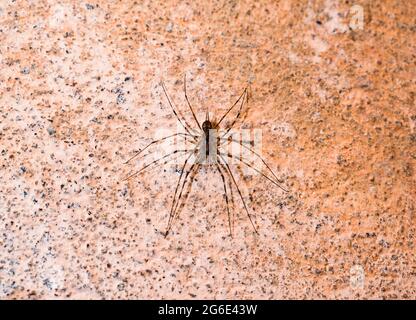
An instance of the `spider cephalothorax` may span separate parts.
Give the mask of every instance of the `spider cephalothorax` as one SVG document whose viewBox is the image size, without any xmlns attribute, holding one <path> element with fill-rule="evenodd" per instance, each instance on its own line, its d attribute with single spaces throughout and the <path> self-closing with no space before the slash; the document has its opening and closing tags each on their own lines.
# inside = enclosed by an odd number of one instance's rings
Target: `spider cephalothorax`
<svg viewBox="0 0 416 320">
<path fill-rule="evenodd" d="M 209 130 L 213 128 L 213 125 L 210 120 L 205 120 L 202 125 L 202 129 L 205 134 L 207 135 L 209 132 Z"/>
<path fill-rule="evenodd" d="M 230 201 L 234 203 L 232 188 L 236 189 L 245 210 L 255 232 L 257 231 L 235 178 L 227 159 L 235 160 L 249 167 L 280 188 L 287 192 L 286 189 L 280 186 L 281 182 L 259 154 L 254 151 L 251 147 L 251 142 L 241 141 L 235 140 L 229 133 L 239 119 L 245 101 L 248 101 L 248 91 L 246 87 L 243 92 L 237 100 L 218 121 L 210 120 L 208 110 L 206 113 L 205 121 L 201 125 L 196 116 L 187 96 L 186 87 L 186 75 L 184 81 L 184 92 L 187 105 L 198 128 L 192 128 L 186 120 L 174 106 L 162 81 L 162 87 L 169 105 L 177 119 L 185 131 L 170 135 L 153 141 L 126 161 L 127 163 L 141 155 L 144 157 L 150 153 L 143 155 L 143 152 L 153 145 L 174 137 L 181 137 L 189 141 L 194 147 L 187 149 L 177 149 L 145 165 L 139 170 L 128 176 L 125 180 L 138 175 L 143 172 L 148 168 L 156 166 L 162 161 L 165 164 L 174 159 L 170 158 L 174 155 L 187 155 L 182 165 L 179 178 L 177 182 L 171 207 L 168 224 L 165 236 L 168 234 L 174 221 L 178 216 L 182 204 L 181 202 L 186 183 L 192 184 L 193 177 L 202 165 L 207 165 L 215 168 L 220 175 L 222 180 L 224 191 L 224 197 L 226 202 L 230 235 L 233 233 L 233 216 L 229 206 Z M 223 149 L 230 143 L 237 143 L 256 157 L 265 165 L 272 177 L 263 173 L 242 157 L 238 157 Z M 232 120 L 230 124 L 221 129 L 220 125 L 225 118 L 240 102 L 237 114 Z M 228 185 L 228 189 L 225 177 L 229 178 Z"/>
</svg>

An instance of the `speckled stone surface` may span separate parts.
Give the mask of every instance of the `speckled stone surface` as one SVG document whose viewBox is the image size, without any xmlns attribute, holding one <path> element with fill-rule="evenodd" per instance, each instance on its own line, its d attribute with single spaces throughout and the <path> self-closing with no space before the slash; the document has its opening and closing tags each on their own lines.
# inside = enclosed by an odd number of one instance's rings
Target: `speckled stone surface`
<svg viewBox="0 0 416 320">
<path fill-rule="evenodd" d="M 332 298 L 343 299 L 416 298 L 415 214 L 416 110 L 415 104 L 416 6 L 414 1 L 235 1 L 44 1 L 0 1 L 0 299 L 151 298 L 240 298 L 253 299 Z M 181 82 L 185 71 L 188 77 L 188 92 L 200 118 L 208 105 L 214 115 L 223 112 L 249 83 L 251 98 L 243 123 L 250 128 L 262 128 L 264 157 L 291 190 L 287 195 L 259 176 L 237 175 L 259 231 L 256 237 L 241 205 L 237 205 L 234 237 L 230 239 L 220 178 L 211 170 L 201 170 L 169 237 L 163 238 L 178 172 L 167 166 L 128 181 L 120 181 L 132 167 L 122 163 L 153 138 L 157 128 L 177 126 L 158 82 L 163 79 L 180 109 L 186 112 Z M 360 5 L 364 13 L 363 29 L 350 28 L 351 6 Z"/>
</svg>

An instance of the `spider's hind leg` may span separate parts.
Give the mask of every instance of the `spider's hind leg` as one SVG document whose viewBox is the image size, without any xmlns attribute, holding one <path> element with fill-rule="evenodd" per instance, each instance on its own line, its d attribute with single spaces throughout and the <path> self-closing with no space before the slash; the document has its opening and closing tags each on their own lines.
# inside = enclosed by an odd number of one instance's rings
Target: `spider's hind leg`
<svg viewBox="0 0 416 320">
<path fill-rule="evenodd" d="M 229 165 L 221 155 L 219 152 L 218 155 L 219 159 L 221 159 L 223 163 L 222 166 L 226 165 L 226 172 L 231 179 L 236 189 L 243 204 L 245 210 L 252 226 L 256 234 L 258 234 L 258 232 L 255 226 L 250 214 L 249 214 L 247 206 L 241 192 L 239 187 L 237 183 L 231 170 Z"/>
<path fill-rule="evenodd" d="M 234 140 L 231 136 L 231 139 L 222 139 L 223 141 L 227 141 L 221 146 L 224 146 L 230 143 L 236 143 L 253 154 L 264 164 L 268 171 L 272 174 L 274 178 L 276 183 L 282 183 L 284 182 L 277 177 L 277 176 L 267 163 L 260 154 L 253 150 L 249 145 L 253 145 L 255 141 L 251 140 L 250 141 Z M 285 189 L 281 187 L 285 192 L 289 191 Z"/>
<path fill-rule="evenodd" d="M 176 198 L 177 196 L 179 186 L 182 179 L 182 177 L 185 171 L 186 166 L 193 154 L 190 154 L 187 158 L 183 164 L 180 172 L 181 172 L 175 188 L 174 197 L 172 201 L 172 204 L 169 217 L 167 230 L 166 230 L 165 234 L 165 238 L 167 236 L 171 225 L 171 222 L 173 218 L 173 209 L 177 200 Z"/>
<path fill-rule="evenodd" d="M 238 158 L 229 153 L 224 153 L 226 154 L 220 153 L 221 157 L 223 155 L 228 157 L 228 158 L 236 160 L 244 164 L 248 167 L 255 171 L 268 180 L 281 189 L 286 192 L 290 192 L 283 187 L 277 182 L 276 181 L 260 171 L 260 170 L 256 168 L 245 160 L 244 158 Z"/>
<path fill-rule="evenodd" d="M 175 196 L 178 195 L 177 198 L 174 198 L 172 205 L 169 219 L 167 229 L 165 235 L 166 238 L 170 230 L 171 229 L 175 218 L 179 215 L 180 207 L 183 203 L 181 203 L 183 193 L 185 185 L 187 181 L 188 177 L 194 170 L 199 168 L 199 163 L 195 162 L 191 166 L 188 171 L 183 171 L 182 170 L 181 175 L 178 181 L 177 186 L 175 192 Z M 184 172 L 185 172 L 185 175 L 183 180 L 182 183 L 179 194 L 177 192 L 180 184 L 180 180 L 183 175 Z M 190 179 L 190 184 L 192 185 L 193 180 L 193 176 L 191 176 Z M 183 170 L 185 170 L 186 164 L 183 166 Z"/>
<path fill-rule="evenodd" d="M 224 196 L 226 203 L 227 208 L 228 220 L 229 226 L 230 236 L 233 237 L 232 224 L 232 219 L 229 206 L 229 200 L 228 195 L 227 188 L 223 172 L 222 172 L 218 163 L 216 163 L 216 166 L 217 170 L 220 174 L 222 180 L 224 191 Z"/>
</svg>

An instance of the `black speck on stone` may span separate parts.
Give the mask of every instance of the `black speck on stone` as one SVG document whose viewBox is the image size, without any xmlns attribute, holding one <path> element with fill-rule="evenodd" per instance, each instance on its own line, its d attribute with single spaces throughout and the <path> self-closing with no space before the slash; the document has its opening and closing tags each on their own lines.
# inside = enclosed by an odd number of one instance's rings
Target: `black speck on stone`
<svg viewBox="0 0 416 320">
<path fill-rule="evenodd" d="M 56 132 L 54 128 L 53 127 L 49 127 L 48 129 L 47 127 L 47 131 L 49 135 L 54 135 Z"/>
<path fill-rule="evenodd" d="M 319 25 L 322 25 L 322 22 L 319 20 L 318 20 L 315 22 Z"/>
<path fill-rule="evenodd" d="M 20 173 L 25 173 L 26 171 L 26 167 L 25 166 L 21 166 L 20 169 Z"/>
<path fill-rule="evenodd" d="M 93 10 L 95 7 L 96 6 L 89 4 L 87 4 L 85 5 L 88 10 Z"/>
<path fill-rule="evenodd" d="M 132 77 L 127 76 L 129 77 L 125 77 L 124 81 L 126 82 L 132 79 L 130 78 Z"/>
<path fill-rule="evenodd" d="M 30 69 L 28 67 L 24 67 L 21 71 L 22 74 L 29 74 L 30 73 Z"/>
</svg>

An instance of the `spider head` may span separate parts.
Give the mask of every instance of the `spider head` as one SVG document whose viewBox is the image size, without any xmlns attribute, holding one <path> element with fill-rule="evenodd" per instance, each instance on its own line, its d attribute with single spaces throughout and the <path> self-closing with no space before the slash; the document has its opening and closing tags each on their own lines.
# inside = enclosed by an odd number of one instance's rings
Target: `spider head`
<svg viewBox="0 0 416 320">
<path fill-rule="evenodd" d="M 210 129 L 214 128 L 213 127 L 212 124 L 209 120 L 205 120 L 202 125 L 202 130 L 206 133 L 208 133 Z"/>
</svg>

